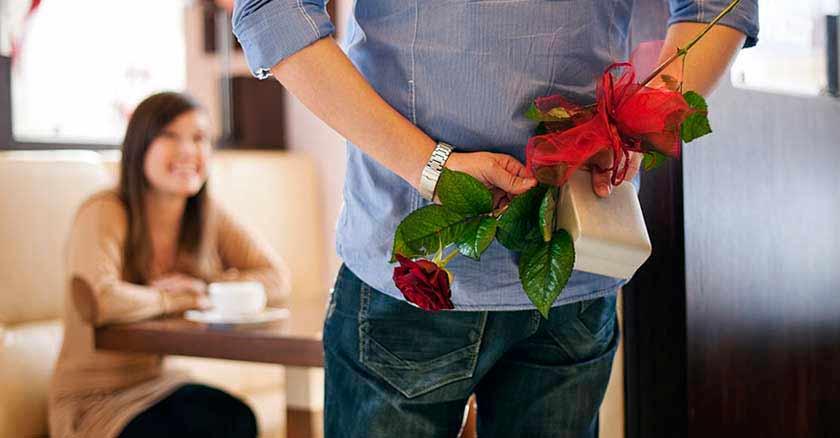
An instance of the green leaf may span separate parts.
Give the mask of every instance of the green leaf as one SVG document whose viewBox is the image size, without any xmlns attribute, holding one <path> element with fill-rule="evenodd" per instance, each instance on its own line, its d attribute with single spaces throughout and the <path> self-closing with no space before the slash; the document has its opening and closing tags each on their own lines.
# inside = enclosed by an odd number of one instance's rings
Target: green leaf
<svg viewBox="0 0 840 438">
<path fill-rule="evenodd" d="M 496 236 L 497 226 L 497 221 L 495 217 L 483 216 L 485 217 L 476 218 L 472 220 L 467 224 L 464 232 L 458 240 L 457 244 L 461 254 L 479 261 L 481 255 L 493 241 Z"/>
<path fill-rule="evenodd" d="M 536 121 L 542 121 L 542 116 L 540 112 L 536 107 L 534 103 L 532 102 L 525 114 L 525 117 L 531 120 Z"/>
<path fill-rule="evenodd" d="M 498 225 L 497 238 L 503 246 L 514 251 L 523 251 L 529 231 L 537 227 L 537 215 L 540 204 L 548 186 L 543 185 L 539 185 L 526 192 L 516 196 L 511 201 L 507 210 L 501 216 L 498 221 Z"/>
<path fill-rule="evenodd" d="M 711 133 L 712 131 L 708 118 L 708 107 L 704 98 L 696 92 L 688 91 L 683 96 L 691 108 L 701 111 L 690 115 L 683 121 L 681 128 L 681 138 L 685 143 L 689 143 L 695 139 Z"/>
<path fill-rule="evenodd" d="M 520 280 L 527 295 L 546 320 L 551 306 L 562 291 L 568 281 L 574 265 L 575 255 L 573 243 L 570 234 L 561 228 L 554 233 L 550 242 L 545 242 L 540 240 L 529 243 L 523 252 L 519 264 L 519 272 Z"/>
<path fill-rule="evenodd" d="M 538 226 L 534 226 L 526 233 L 525 238 L 525 244 L 526 244 L 531 241 L 540 240 L 542 240 L 542 231 L 540 227 Z"/>
<path fill-rule="evenodd" d="M 547 190 L 543 198 L 540 206 L 538 219 L 540 228 L 542 232 L 543 241 L 548 242 L 552 239 L 552 235 L 554 230 L 556 215 L 556 209 L 559 193 L 559 187 L 552 187 Z"/>
<path fill-rule="evenodd" d="M 667 156 L 657 151 L 653 150 L 650 150 L 646 152 L 645 151 L 642 164 L 643 168 L 647 171 L 652 170 L 658 167 L 663 164 L 667 160 Z"/>
<path fill-rule="evenodd" d="M 568 111 L 561 107 L 556 107 L 546 112 L 540 111 L 533 102 L 532 102 L 525 114 L 525 117 L 531 120 L 541 122 L 553 122 L 569 120 L 571 116 Z"/>
<path fill-rule="evenodd" d="M 546 114 L 550 119 L 550 121 L 560 121 L 565 120 L 571 118 L 571 116 L 568 111 L 560 107 L 556 107 L 549 110 Z"/>
<path fill-rule="evenodd" d="M 492 194 L 488 188 L 483 185 L 480 181 L 468 174 L 458 171 L 454 171 L 444 168 L 441 175 L 437 186 L 436 193 L 444 207 L 452 211 L 463 214 L 474 215 L 486 213 L 492 211 L 493 205 Z"/>
<path fill-rule="evenodd" d="M 399 224 L 395 233 L 391 262 L 394 262 L 397 253 L 407 257 L 414 257 L 425 256 L 436 253 L 440 249 L 452 244 L 463 234 L 468 216 L 451 211 L 440 205 L 428 205 L 412 212 Z"/>
</svg>

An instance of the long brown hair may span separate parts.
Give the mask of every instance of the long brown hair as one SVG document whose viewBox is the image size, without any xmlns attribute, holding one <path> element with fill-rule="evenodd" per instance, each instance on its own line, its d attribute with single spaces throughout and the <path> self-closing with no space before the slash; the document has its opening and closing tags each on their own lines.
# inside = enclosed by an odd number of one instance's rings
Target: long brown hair
<svg viewBox="0 0 840 438">
<path fill-rule="evenodd" d="M 145 156 L 150 145 L 167 125 L 180 115 L 190 111 L 204 109 L 194 99 L 185 94 L 173 92 L 164 92 L 147 97 L 136 108 L 129 121 L 123 143 L 118 194 L 128 211 L 128 228 L 124 253 L 123 276 L 126 281 L 142 284 L 148 283 L 151 266 L 152 256 L 152 244 L 148 227 L 144 195 L 150 187 L 144 172 Z M 201 250 L 207 220 L 208 196 L 205 182 L 199 192 L 187 199 L 178 239 L 178 253 L 197 255 Z"/>
</svg>

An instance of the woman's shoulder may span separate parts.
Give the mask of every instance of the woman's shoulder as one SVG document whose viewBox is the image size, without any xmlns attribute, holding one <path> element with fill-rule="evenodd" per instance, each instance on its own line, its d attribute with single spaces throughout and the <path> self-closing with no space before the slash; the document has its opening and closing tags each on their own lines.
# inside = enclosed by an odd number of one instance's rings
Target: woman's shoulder
<svg viewBox="0 0 840 438">
<path fill-rule="evenodd" d="M 214 226 L 223 228 L 231 225 L 231 221 L 235 222 L 228 208 L 221 204 L 214 196 L 207 196 L 207 203 L 208 213 Z"/>
<path fill-rule="evenodd" d="M 121 227 L 126 223 L 127 214 L 127 210 L 124 203 L 115 189 L 106 189 L 93 194 L 83 201 L 77 211 L 76 218 L 76 222 L 95 222 L 100 225 L 104 225 L 109 224 L 114 226 Z"/>
</svg>

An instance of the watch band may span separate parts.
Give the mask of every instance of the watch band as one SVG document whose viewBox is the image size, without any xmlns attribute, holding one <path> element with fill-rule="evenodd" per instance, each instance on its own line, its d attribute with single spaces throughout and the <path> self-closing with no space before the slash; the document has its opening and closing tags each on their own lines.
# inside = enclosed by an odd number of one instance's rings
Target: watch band
<svg viewBox="0 0 840 438">
<path fill-rule="evenodd" d="M 439 142 L 436 146 L 421 174 L 419 190 L 420 194 L 427 200 L 433 200 L 437 184 L 444 166 L 454 148 L 447 143 Z"/>
</svg>

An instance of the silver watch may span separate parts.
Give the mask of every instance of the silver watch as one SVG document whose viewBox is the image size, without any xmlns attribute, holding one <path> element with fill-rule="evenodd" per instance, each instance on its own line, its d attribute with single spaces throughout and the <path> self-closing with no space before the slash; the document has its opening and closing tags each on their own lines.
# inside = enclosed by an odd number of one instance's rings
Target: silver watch
<svg viewBox="0 0 840 438">
<path fill-rule="evenodd" d="M 439 141 L 422 172 L 420 181 L 419 192 L 424 198 L 431 201 L 434 197 L 437 184 L 444 166 L 454 148 L 450 145 Z"/>
</svg>

